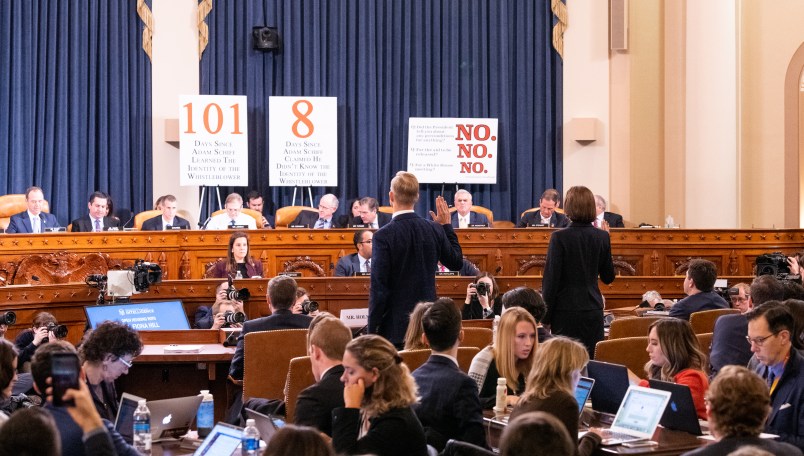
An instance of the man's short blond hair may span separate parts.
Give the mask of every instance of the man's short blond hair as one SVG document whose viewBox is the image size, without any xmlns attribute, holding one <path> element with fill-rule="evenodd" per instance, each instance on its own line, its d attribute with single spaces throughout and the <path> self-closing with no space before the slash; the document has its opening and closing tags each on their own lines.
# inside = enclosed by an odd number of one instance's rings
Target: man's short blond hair
<svg viewBox="0 0 804 456">
<path fill-rule="evenodd" d="M 413 205 L 418 201 L 419 195 L 419 182 L 414 174 L 404 171 L 399 171 L 391 182 L 391 191 L 394 191 L 395 200 L 402 205 Z"/>
<path fill-rule="evenodd" d="M 243 201 L 242 196 L 237 193 L 232 193 L 227 196 L 227 197 L 225 201 L 225 205 L 231 202 L 238 202 L 242 207 Z"/>
</svg>

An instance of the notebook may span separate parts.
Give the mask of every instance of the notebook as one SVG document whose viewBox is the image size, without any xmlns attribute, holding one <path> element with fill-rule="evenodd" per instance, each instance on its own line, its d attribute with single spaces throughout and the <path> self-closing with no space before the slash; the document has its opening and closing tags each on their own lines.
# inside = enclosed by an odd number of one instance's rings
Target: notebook
<svg viewBox="0 0 804 456">
<path fill-rule="evenodd" d="M 260 439 L 267 444 L 277 430 L 285 425 L 285 421 L 278 417 L 271 415 L 265 415 L 249 408 L 245 408 L 247 418 L 255 420 L 255 425 L 260 433 Z"/>
<path fill-rule="evenodd" d="M 153 441 L 158 441 L 179 438 L 189 430 L 203 397 L 197 394 L 196 396 L 192 396 L 152 401 L 148 401 L 146 405 L 149 409 L 151 417 L 151 432 Z M 136 409 L 141 398 L 127 393 L 123 393 L 115 422 L 115 428 L 127 443 L 131 444 L 133 440 L 133 414 Z"/>
<path fill-rule="evenodd" d="M 627 391 L 610 428 L 601 431 L 602 445 L 615 445 L 627 442 L 652 438 L 672 393 L 666 391 L 636 386 L 630 386 Z"/>
<path fill-rule="evenodd" d="M 630 384 L 626 367 L 621 365 L 591 360 L 587 365 L 587 375 L 595 380 L 595 386 L 591 394 L 592 406 L 595 411 L 613 414 L 617 412 L 621 403 Z"/>
<path fill-rule="evenodd" d="M 203 441 L 193 454 L 199 456 L 203 455 L 210 456 L 240 456 L 240 451 L 239 447 L 241 443 L 243 429 L 223 422 L 219 422 L 213 428 L 210 433 Z"/>
<path fill-rule="evenodd" d="M 696 435 L 702 435 L 702 430 L 698 418 L 691 392 L 688 386 L 674 383 L 651 379 L 649 382 L 651 388 L 657 389 L 670 392 L 671 396 L 669 404 L 661 418 L 660 423 L 665 428 L 687 432 Z"/>
<path fill-rule="evenodd" d="M 579 414 L 583 412 L 583 408 L 593 389 L 595 381 L 594 379 L 586 377 L 580 377 L 579 381 L 574 391 L 574 395 L 579 407 Z"/>
</svg>

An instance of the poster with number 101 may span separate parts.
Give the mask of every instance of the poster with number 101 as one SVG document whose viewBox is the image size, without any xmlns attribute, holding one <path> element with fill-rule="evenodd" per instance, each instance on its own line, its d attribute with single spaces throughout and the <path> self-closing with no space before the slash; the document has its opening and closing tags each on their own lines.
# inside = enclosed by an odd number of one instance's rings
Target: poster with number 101
<svg viewBox="0 0 804 456">
<path fill-rule="evenodd" d="M 337 97 L 280 97 L 269 97 L 269 180 L 271 186 L 338 186 L 337 159 L 338 155 L 337 130 Z"/>
<path fill-rule="evenodd" d="M 180 185 L 223 186 L 248 186 L 247 98 L 243 96 L 217 95 L 185 95 L 180 97 L 179 115 L 180 133 Z"/>
</svg>

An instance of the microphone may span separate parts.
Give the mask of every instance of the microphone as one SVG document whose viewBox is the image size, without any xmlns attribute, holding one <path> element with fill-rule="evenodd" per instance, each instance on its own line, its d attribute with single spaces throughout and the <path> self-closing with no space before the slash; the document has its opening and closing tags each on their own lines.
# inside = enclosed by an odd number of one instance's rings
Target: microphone
<svg viewBox="0 0 804 456">
<path fill-rule="evenodd" d="M 495 276 L 499 274 L 502 270 L 502 266 L 498 266 L 495 270 L 493 275 Z"/>
<path fill-rule="evenodd" d="M 133 219 L 135 215 L 134 215 L 132 211 L 131 216 L 125 223 L 121 225 L 121 228 L 125 228 Z"/>
<path fill-rule="evenodd" d="M 202 230 L 206 229 L 207 224 L 209 223 L 212 217 L 210 216 L 201 224 L 200 222 L 198 226 Z"/>
</svg>

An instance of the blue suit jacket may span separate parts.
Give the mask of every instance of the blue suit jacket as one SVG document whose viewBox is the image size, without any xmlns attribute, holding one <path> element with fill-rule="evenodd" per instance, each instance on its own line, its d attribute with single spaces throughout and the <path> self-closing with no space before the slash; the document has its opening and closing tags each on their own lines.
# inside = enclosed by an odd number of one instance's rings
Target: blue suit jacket
<svg viewBox="0 0 804 456">
<path fill-rule="evenodd" d="M 315 212 L 306 210 L 302 210 L 299 214 L 289 225 L 308 225 L 308 227 L 312 229 L 315 225 L 319 218 L 318 212 Z M 331 218 L 331 228 L 340 228 L 336 217 L 333 215 Z"/>
<path fill-rule="evenodd" d="M 143 231 L 162 231 L 162 215 L 158 215 L 143 222 L 141 229 Z M 189 221 L 178 216 L 174 216 L 173 223 L 170 225 L 174 227 L 179 227 L 182 229 L 191 229 Z"/>
<path fill-rule="evenodd" d="M 735 365 L 746 366 L 752 355 L 750 345 L 745 338 L 747 334 L 747 320 L 742 314 L 736 314 L 732 315 L 722 315 L 716 320 L 714 328 L 710 354 L 711 375 L 716 376 L 720 369 L 727 365 Z"/>
<path fill-rule="evenodd" d="M 541 224 L 541 220 L 540 211 L 534 211 L 525 213 L 516 226 L 520 228 L 527 227 L 530 225 L 536 225 Z M 570 220 L 563 214 L 554 211 L 550 219 L 550 227 L 559 228 L 563 228 L 569 225 Z"/>
<path fill-rule="evenodd" d="M 791 348 L 790 356 L 783 373 L 774 391 L 771 395 L 771 412 L 766 422 L 765 432 L 776 434 L 780 436 L 778 440 L 792 444 L 804 451 L 804 358 L 798 350 Z M 755 371 L 765 379 L 766 365 L 760 364 Z"/>
<path fill-rule="evenodd" d="M 335 276 L 340 277 L 346 277 L 353 276 L 356 272 L 360 272 L 360 261 L 357 252 L 353 254 L 347 255 L 339 259 L 336 267 Z"/>
<path fill-rule="evenodd" d="M 478 213 L 470 210 L 469 217 L 469 224 L 472 225 L 486 224 L 490 227 L 491 225 L 487 217 L 483 214 Z M 458 215 L 457 211 L 452 213 L 451 222 L 451 226 L 454 228 L 459 228 Z"/>
<path fill-rule="evenodd" d="M 443 356 L 433 355 L 426 362 L 412 373 L 417 385 L 421 399 L 413 408 L 424 428 L 428 443 L 441 452 L 450 438 L 471 443 L 485 447 L 486 445 L 483 423 L 483 413 L 476 384 L 468 375 L 464 374 L 452 360 Z"/>
<path fill-rule="evenodd" d="M 23 212 L 13 215 L 6 230 L 7 233 L 33 233 L 30 219 L 26 210 Z M 43 212 L 40 212 L 40 226 L 43 233 L 46 228 L 53 228 L 61 226 L 58 221 L 55 215 Z"/>
<path fill-rule="evenodd" d="M 293 314 L 290 310 L 282 309 L 277 309 L 272 315 L 247 321 L 243 325 L 240 335 L 237 340 L 237 346 L 231 362 L 229 374 L 234 378 L 239 380 L 243 378 L 244 362 L 244 338 L 247 333 L 251 332 L 284 329 L 307 329 L 313 318 L 307 315 Z"/>
<path fill-rule="evenodd" d="M 432 301 L 436 298 L 435 277 L 436 266 L 439 261 L 450 270 L 460 270 L 463 264 L 461 247 L 451 225 L 440 225 L 435 222 L 426 220 L 414 213 L 405 213 L 397 216 L 387 225 L 376 232 L 373 238 L 371 287 L 370 291 L 368 325 L 369 332 L 381 335 L 393 343 L 401 346 L 407 328 L 410 312 L 419 301 Z"/>
</svg>

